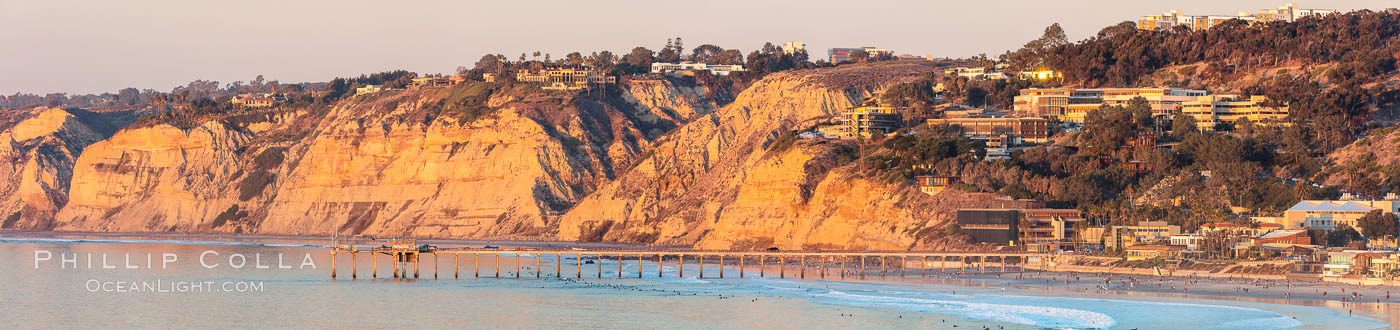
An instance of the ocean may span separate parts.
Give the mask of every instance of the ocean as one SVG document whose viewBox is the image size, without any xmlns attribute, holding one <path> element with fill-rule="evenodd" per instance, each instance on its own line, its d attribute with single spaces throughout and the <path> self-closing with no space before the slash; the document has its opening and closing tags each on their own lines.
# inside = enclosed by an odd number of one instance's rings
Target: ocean
<svg viewBox="0 0 1400 330">
<path fill-rule="evenodd" d="M 673 260 L 666 261 L 659 279 L 655 260 L 643 260 L 640 279 L 636 259 L 624 260 L 620 279 L 616 260 L 602 260 L 602 279 L 595 264 L 584 264 L 581 278 L 573 278 L 578 270 L 572 255 L 560 261 L 564 278 L 556 278 L 553 255 L 542 256 L 542 278 L 535 278 L 534 255 L 522 255 L 522 277 L 515 278 L 515 259 L 502 257 L 501 278 L 474 278 L 478 266 L 482 276 L 494 276 L 490 258 L 475 264 L 464 258 L 457 269 L 449 255 L 439 261 L 435 280 L 430 256 L 421 260 L 418 279 L 393 279 L 388 258 L 378 257 L 378 279 L 371 279 L 371 261 L 362 253 L 356 262 L 357 279 L 352 279 L 349 255 L 337 258 L 338 279 L 330 279 L 330 255 L 326 249 L 304 244 L 117 240 L 0 238 L 0 318 L 16 328 L 81 328 L 104 327 L 165 328 L 855 328 L 994 328 L 1278 329 L 1297 328 L 1368 329 L 1388 327 L 1383 323 L 1321 307 L 1235 301 L 1054 292 L 999 286 L 963 286 L 906 281 L 817 280 L 810 269 L 808 279 L 796 279 L 790 267 L 787 279 L 777 279 L 771 269 L 763 279 L 751 264 L 743 279 L 731 264 L 722 280 L 713 259 L 705 267 L 706 278 L 698 278 L 698 264 L 688 259 L 684 278 L 679 276 Z"/>
</svg>

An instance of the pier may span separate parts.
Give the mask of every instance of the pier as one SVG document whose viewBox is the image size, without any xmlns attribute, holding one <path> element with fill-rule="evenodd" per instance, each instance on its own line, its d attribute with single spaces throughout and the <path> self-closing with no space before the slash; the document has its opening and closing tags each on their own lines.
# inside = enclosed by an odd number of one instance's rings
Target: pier
<svg viewBox="0 0 1400 330">
<path fill-rule="evenodd" d="M 582 279 L 586 259 L 590 270 L 596 266 L 596 278 L 603 278 L 603 260 L 617 260 L 617 278 L 632 277 L 642 278 L 648 270 L 643 261 L 655 261 L 656 277 L 664 277 L 665 266 L 675 266 L 677 277 L 684 278 L 687 265 L 694 265 L 698 278 L 706 278 L 704 266 L 708 263 L 719 266 L 718 273 L 710 278 L 725 278 L 725 267 L 737 268 L 740 278 L 744 277 L 749 266 L 757 264 L 759 277 L 835 278 L 902 277 L 996 272 L 1023 271 L 1027 265 L 1046 262 L 1040 254 L 1021 252 L 936 252 L 822 251 L 720 251 L 690 250 L 566 249 L 437 247 L 417 244 L 412 241 L 396 240 L 387 245 L 365 246 L 350 244 L 331 244 L 331 279 L 337 278 L 340 259 L 348 259 L 352 279 L 358 279 L 358 254 L 369 254 L 372 278 L 378 278 L 378 257 L 383 256 L 392 262 L 392 278 L 420 278 L 421 272 L 428 272 L 436 280 L 443 272 L 442 258 L 448 258 L 452 278 L 461 278 L 461 267 L 471 267 L 472 278 L 488 277 L 499 278 L 502 267 L 512 270 L 515 278 L 522 277 L 521 263 L 533 262 L 533 277 L 540 278 L 552 275 L 557 279 L 570 275 Z M 637 266 L 635 273 L 624 274 L 623 264 L 634 261 Z M 543 256 L 553 256 L 552 272 L 546 271 Z M 471 265 L 463 265 L 460 258 L 464 255 L 471 256 Z M 515 260 L 509 264 L 501 265 L 502 254 Z M 484 267 L 490 267 L 486 276 L 481 275 Z M 775 266 L 777 274 L 770 274 L 770 266 Z M 482 265 L 483 258 L 491 259 L 488 265 Z M 565 264 L 565 259 L 573 259 L 571 264 Z M 341 254 L 350 254 L 349 258 L 342 258 Z"/>
</svg>

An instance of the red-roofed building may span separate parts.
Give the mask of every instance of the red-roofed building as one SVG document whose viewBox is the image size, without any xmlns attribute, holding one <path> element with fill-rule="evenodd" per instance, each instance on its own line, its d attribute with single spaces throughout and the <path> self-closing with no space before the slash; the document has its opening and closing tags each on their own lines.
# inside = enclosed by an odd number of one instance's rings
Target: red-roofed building
<svg viewBox="0 0 1400 330">
<path fill-rule="evenodd" d="M 1257 244 L 1277 243 L 1306 245 L 1311 244 L 1311 240 L 1306 230 L 1275 230 L 1258 237 Z"/>
</svg>

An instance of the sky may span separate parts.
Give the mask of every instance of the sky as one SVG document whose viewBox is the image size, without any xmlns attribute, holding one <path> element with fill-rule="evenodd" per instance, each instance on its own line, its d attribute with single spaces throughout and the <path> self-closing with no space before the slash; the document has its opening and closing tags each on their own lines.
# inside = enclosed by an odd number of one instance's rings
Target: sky
<svg viewBox="0 0 1400 330">
<path fill-rule="evenodd" d="M 199 78 L 226 83 L 251 80 L 257 75 L 284 82 L 325 81 L 333 78 L 399 69 L 425 73 L 446 73 L 474 63 L 485 53 L 501 53 L 514 60 L 522 53 L 545 52 L 557 58 L 575 50 L 585 54 L 605 49 L 621 55 L 637 45 L 659 50 L 670 37 L 682 37 L 687 49 L 707 43 L 748 52 L 770 42 L 803 41 L 815 60 L 832 47 L 876 46 L 900 53 L 941 57 L 993 56 L 1017 48 L 1040 35 L 1046 26 L 1059 22 L 1072 41 L 1087 38 L 1106 26 L 1178 8 L 1189 14 L 1227 14 L 1278 7 L 1289 0 L 1187 0 L 1167 1 L 1087 0 L 817 0 L 795 1 L 739 0 L 676 1 L 610 0 L 584 1 L 560 0 L 510 1 L 452 0 L 365 1 L 361 0 L 249 0 L 227 1 L 185 0 L 0 0 L 0 95 L 22 93 L 102 93 L 129 87 L 165 91 Z M 1394 0 L 1299 1 L 1300 7 L 1348 10 L 1400 7 Z"/>
</svg>

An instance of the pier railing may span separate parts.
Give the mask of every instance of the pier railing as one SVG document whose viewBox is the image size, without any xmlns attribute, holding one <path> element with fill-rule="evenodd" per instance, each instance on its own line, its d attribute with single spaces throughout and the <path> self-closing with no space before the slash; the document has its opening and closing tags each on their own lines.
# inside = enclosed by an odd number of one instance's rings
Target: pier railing
<svg viewBox="0 0 1400 330">
<path fill-rule="evenodd" d="M 723 279 L 726 266 L 736 267 L 741 278 L 745 277 L 746 267 L 756 261 L 760 277 L 768 277 L 769 265 L 778 266 L 778 278 L 786 278 L 794 261 L 797 278 L 807 278 L 809 269 L 819 278 L 828 278 L 828 267 L 839 271 L 834 276 L 844 279 L 849 275 L 864 279 L 875 271 L 870 268 L 879 267 L 879 276 L 894 275 L 905 277 L 916 271 L 919 276 L 929 276 L 933 270 L 930 263 L 936 262 L 938 275 L 945 275 L 949 270 L 948 263 L 955 263 L 952 272 L 964 274 L 970 271 L 985 272 L 990 268 L 995 272 L 1006 272 L 1010 266 L 1021 272 L 1027 264 L 1045 262 L 1041 254 L 1021 252 L 896 252 L 860 251 L 708 251 L 702 250 L 552 249 L 444 248 L 395 241 L 396 245 L 364 246 L 349 244 L 331 244 L 331 278 L 337 277 L 337 254 L 350 254 L 352 278 L 358 278 L 357 257 L 361 252 L 371 254 L 372 277 L 377 278 L 378 256 L 383 255 L 390 258 L 394 278 L 408 278 L 410 266 L 413 278 L 419 278 L 421 260 L 424 255 L 432 255 L 432 278 L 439 278 L 439 255 L 452 255 L 453 278 L 461 277 L 461 255 L 471 256 L 472 277 L 482 277 L 482 256 L 491 258 L 491 277 L 500 277 L 501 255 L 513 257 L 514 277 L 521 277 L 521 265 L 527 256 L 534 256 L 534 276 L 540 279 L 544 273 L 542 256 L 553 255 L 555 277 L 565 277 L 566 266 L 562 263 L 566 257 L 572 257 L 574 277 L 583 278 L 584 258 L 594 258 L 597 269 L 596 277 L 603 278 L 602 260 L 618 260 L 616 278 L 624 277 L 623 264 L 634 259 L 637 264 L 636 277 L 641 278 L 645 271 L 643 261 L 656 261 L 657 277 L 665 277 L 664 270 L 668 260 L 673 260 L 678 277 L 684 277 L 687 257 L 697 264 L 698 276 L 704 278 L 706 259 L 719 265 L 718 277 Z M 911 259 L 917 267 L 909 268 Z"/>
</svg>

